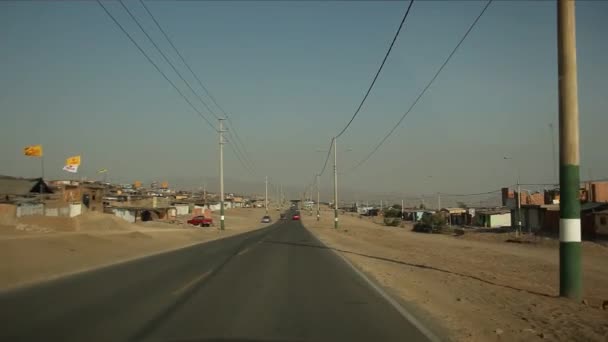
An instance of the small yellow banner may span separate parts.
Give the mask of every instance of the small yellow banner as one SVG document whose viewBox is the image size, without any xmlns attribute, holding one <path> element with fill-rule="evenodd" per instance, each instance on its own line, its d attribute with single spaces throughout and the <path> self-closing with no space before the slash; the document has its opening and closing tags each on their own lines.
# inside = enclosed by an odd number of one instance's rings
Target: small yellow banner
<svg viewBox="0 0 608 342">
<path fill-rule="evenodd" d="M 165 181 L 161 183 L 161 188 L 163 189 L 167 189 L 168 187 L 168 183 L 169 182 Z"/>
<path fill-rule="evenodd" d="M 66 165 L 69 166 L 79 166 L 81 163 L 81 156 L 77 155 L 79 156 L 73 156 L 66 159 Z"/>
<path fill-rule="evenodd" d="M 141 183 L 140 181 L 135 181 L 134 184 L 134 188 L 140 188 L 142 184 Z"/>
<path fill-rule="evenodd" d="M 44 154 L 43 153 L 42 145 L 32 145 L 30 146 L 26 146 L 23 150 L 25 156 L 36 157 L 40 157 Z"/>
</svg>

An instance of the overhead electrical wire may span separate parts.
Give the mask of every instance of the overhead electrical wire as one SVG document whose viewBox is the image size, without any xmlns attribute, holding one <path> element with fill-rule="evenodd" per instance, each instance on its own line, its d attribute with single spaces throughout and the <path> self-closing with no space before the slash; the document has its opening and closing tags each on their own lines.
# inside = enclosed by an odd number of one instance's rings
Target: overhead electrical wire
<svg viewBox="0 0 608 342">
<path fill-rule="evenodd" d="M 334 145 L 333 144 L 335 138 L 332 138 L 330 144 L 330 145 L 328 149 L 326 158 L 323 166 L 321 171 L 319 172 L 319 176 L 323 175 L 323 174 L 325 170 L 329 159 L 331 154 L 332 149 Z"/>
<path fill-rule="evenodd" d="M 198 115 L 211 127 L 217 132 L 217 128 L 209 121 L 202 112 L 195 107 L 192 103 L 176 85 L 167 76 L 160 68 L 134 39 L 101 2 L 100 0 L 97 0 L 98 3 L 106 13 L 119 28 L 129 39 L 164 78 L 179 94 Z"/>
<path fill-rule="evenodd" d="M 170 65 L 173 70 L 178 76 L 186 85 L 189 89 L 198 99 L 209 112 L 217 119 L 219 118 L 196 91 L 192 87 L 187 80 L 183 77 L 179 71 L 175 66 L 168 58 L 148 33 L 138 20 L 124 3 L 123 0 L 119 0 L 119 2 L 125 10 L 152 44 L 160 54 L 166 62 L 166 63 Z"/>
<path fill-rule="evenodd" d="M 357 116 L 358 115 L 375 84 L 389 56 L 405 22 L 407 18 L 411 8 L 415 0 L 411 0 L 397 30 L 389 47 L 376 73 L 363 98 L 355 112 L 349 121 L 343 129 L 337 134 L 335 138 L 339 138 L 348 128 Z"/>
<path fill-rule="evenodd" d="M 187 68 L 199 85 L 213 103 L 228 120 L 236 139 L 236 143 L 241 145 L 243 152 L 244 150 L 243 156 L 253 168 L 254 164 L 249 157 L 249 153 L 236 130 L 230 116 L 228 114 L 218 102 L 191 67 L 179 50 L 175 45 L 172 40 L 149 9 L 143 0 L 139 0 L 141 4 L 165 38 L 169 43 L 186 68 Z M 219 117 L 203 102 L 205 106 L 210 112 L 213 115 L 217 118 Z"/>
<path fill-rule="evenodd" d="M 492 194 L 497 193 L 503 191 L 500 189 L 497 190 L 479 193 L 461 194 L 455 194 L 439 193 L 440 195 L 448 197 L 463 197 L 474 196 Z"/>
<path fill-rule="evenodd" d="M 231 144 L 229 145 L 234 146 L 233 151 L 238 155 L 237 157 L 242 161 L 241 163 L 253 176 L 256 176 L 256 174 L 253 168 L 243 160 L 244 158 L 243 154 L 238 145 L 239 144 Z M 231 133 L 229 130 L 228 133 Z M 232 135 L 230 136 L 235 136 L 233 135 Z"/>
<path fill-rule="evenodd" d="M 437 78 L 441 72 L 464 41 L 492 2 L 494 0 L 488 0 L 486 4 L 455 47 L 422 91 L 401 118 L 375 147 L 370 153 L 347 172 L 348 173 L 352 172 L 366 162 L 374 154 L 375 154 L 384 143 L 400 125 L 408 114 L 412 111 L 415 106 Z"/>
<path fill-rule="evenodd" d="M 256 176 L 254 172 L 252 171 L 242 159 L 239 153 L 236 151 L 235 146 L 236 145 L 228 143 L 227 145 L 232 149 L 237 159 L 246 171 L 251 175 L 255 177 Z"/>
</svg>

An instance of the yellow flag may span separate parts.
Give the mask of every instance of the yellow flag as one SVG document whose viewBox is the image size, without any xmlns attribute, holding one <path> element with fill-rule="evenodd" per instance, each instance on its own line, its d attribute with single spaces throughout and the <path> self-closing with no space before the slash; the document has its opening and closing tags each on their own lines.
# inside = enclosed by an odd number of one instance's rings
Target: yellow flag
<svg viewBox="0 0 608 342">
<path fill-rule="evenodd" d="M 32 145 L 30 146 L 26 146 L 23 150 L 25 156 L 36 157 L 41 157 L 43 156 L 43 152 L 42 145 Z"/>
<path fill-rule="evenodd" d="M 79 166 L 81 163 L 81 159 L 80 155 L 76 156 L 73 156 L 66 159 L 66 165 L 69 166 Z"/>
</svg>

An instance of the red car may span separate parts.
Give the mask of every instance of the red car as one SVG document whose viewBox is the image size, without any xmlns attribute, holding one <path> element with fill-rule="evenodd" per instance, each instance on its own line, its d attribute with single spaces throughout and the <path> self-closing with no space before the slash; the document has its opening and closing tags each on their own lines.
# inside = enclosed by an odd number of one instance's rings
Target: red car
<svg viewBox="0 0 608 342">
<path fill-rule="evenodd" d="M 208 218 L 204 216 L 196 216 L 186 222 L 189 224 L 191 224 L 196 226 L 207 227 L 211 226 L 213 224 L 213 220 L 212 218 Z"/>
<path fill-rule="evenodd" d="M 299 214 L 295 214 L 292 216 L 292 220 L 300 220 L 300 216 Z"/>
</svg>

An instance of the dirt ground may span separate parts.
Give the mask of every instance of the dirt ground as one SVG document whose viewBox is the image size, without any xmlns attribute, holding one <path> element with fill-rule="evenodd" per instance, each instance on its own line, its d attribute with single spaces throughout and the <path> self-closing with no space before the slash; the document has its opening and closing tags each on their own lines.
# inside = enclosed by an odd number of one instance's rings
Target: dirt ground
<svg viewBox="0 0 608 342">
<path fill-rule="evenodd" d="M 466 233 L 461 237 L 411 232 L 411 225 L 400 228 L 383 226 L 352 214 L 340 216 L 340 230 L 333 230 L 333 212 L 323 210 L 321 221 L 317 222 L 314 216 L 303 215 L 303 223 L 329 247 L 337 250 L 395 294 L 424 319 L 446 330 L 449 339 L 460 341 L 528 341 L 538 339 L 565 341 L 608 341 L 608 248 L 591 242 L 583 242 L 584 304 L 558 297 L 558 243 L 544 239 L 530 244 L 505 243 L 511 236 L 492 233 Z"/>
<path fill-rule="evenodd" d="M 226 230 L 219 232 L 219 217 L 213 214 L 216 227 L 203 228 L 186 225 L 187 216 L 172 223 L 150 221 L 142 223 L 131 224 L 112 215 L 91 212 L 75 218 L 55 217 L 25 217 L 17 219 L 10 217 L 0 217 L 0 289 L 5 289 L 50 279 L 68 274 L 174 249 L 197 243 L 226 237 L 262 227 L 260 220 L 263 215 L 263 210 L 241 208 L 226 210 Z"/>
</svg>

